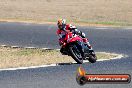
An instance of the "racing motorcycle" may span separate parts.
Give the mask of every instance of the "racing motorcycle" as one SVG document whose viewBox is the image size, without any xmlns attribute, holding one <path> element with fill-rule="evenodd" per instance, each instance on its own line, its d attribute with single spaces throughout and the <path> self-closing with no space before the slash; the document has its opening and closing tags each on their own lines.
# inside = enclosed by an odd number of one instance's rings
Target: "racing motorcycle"
<svg viewBox="0 0 132 88">
<path fill-rule="evenodd" d="M 83 60 L 87 60 L 92 63 L 95 63 L 97 59 L 96 55 L 94 51 L 95 50 L 89 50 L 88 45 L 84 42 L 88 39 L 84 38 L 82 38 L 82 37 L 76 34 L 74 34 L 71 32 L 67 32 L 67 35 L 66 33 L 64 40 L 67 42 L 62 44 L 64 45 L 62 45 L 63 49 L 61 51 L 62 54 L 65 55 L 71 56 L 78 64 L 82 64 L 83 62 Z M 61 41 L 60 39 L 59 42 Z"/>
</svg>

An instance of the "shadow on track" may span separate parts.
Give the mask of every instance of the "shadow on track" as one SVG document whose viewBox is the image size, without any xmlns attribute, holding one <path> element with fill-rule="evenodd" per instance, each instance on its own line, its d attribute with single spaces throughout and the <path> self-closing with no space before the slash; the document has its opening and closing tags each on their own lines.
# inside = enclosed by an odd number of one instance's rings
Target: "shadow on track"
<svg viewBox="0 0 132 88">
<path fill-rule="evenodd" d="M 78 63 L 74 63 L 70 62 L 72 63 L 59 63 L 56 65 L 80 65 Z M 88 62 L 83 62 L 86 63 L 90 63 Z"/>
</svg>

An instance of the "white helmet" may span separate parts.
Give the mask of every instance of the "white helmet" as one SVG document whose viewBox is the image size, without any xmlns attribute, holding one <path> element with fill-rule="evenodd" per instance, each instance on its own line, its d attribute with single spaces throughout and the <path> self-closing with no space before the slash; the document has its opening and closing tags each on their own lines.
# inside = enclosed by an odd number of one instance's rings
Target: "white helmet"
<svg viewBox="0 0 132 88">
<path fill-rule="evenodd" d="M 59 19 L 57 24 L 59 29 L 63 29 L 65 27 L 66 23 L 66 19 Z"/>
</svg>

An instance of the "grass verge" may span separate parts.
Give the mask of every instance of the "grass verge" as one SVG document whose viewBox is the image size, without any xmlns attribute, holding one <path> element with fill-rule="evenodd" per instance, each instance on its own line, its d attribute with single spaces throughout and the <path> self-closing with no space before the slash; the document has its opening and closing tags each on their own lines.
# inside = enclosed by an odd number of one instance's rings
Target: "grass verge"
<svg viewBox="0 0 132 88">
<path fill-rule="evenodd" d="M 71 20 L 73 21 L 67 20 L 67 23 L 69 23 L 79 26 L 99 26 L 103 27 L 101 26 L 115 27 L 120 27 L 125 26 L 123 27 L 128 26 L 132 26 L 132 24 L 130 23 L 125 22 L 121 22 L 107 21 L 93 21 L 79 20 Z M 54 20 L 42 20 L 44 21 L 40 20 L 28 19 L 24 20 L 26 19 L 16 18 L 17 19 L 13 18 L 15 19 L 0 19 L 0 22 L 13 22 L 28 23 L 43 24 L 56 24 L 57 20 L 58 19 Z"/>
<path fill-rule="evenodd" d="M 35 49 L 28 49 L 18 48 L 14 49 L 16 48 L 4 47 L 0 47 L 0 68 L 6 68 L 21 67 L 33 66 L 44 65 L 48 64 L 61 63 L 67 63 L 75 61 L 71 58 L 72 57 L 61 55 L 61 53 L 59 51 L 55 50 L 51 50 Z M 97 56 L 97 58 L 100 59 L 107 59 L 105 58 L 109 59 L 118 56 L 115 54 L 103 53 L 99 53 L 98 51 Z"/>
</svg>

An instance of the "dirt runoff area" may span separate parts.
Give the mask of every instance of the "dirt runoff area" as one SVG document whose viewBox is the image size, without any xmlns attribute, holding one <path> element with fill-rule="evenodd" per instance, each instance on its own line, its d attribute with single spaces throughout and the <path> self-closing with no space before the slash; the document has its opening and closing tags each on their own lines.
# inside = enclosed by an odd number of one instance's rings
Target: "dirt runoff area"
<svg viewBox="0 0 132 88">
<path fill-rule="evenodd" d="M 4 47 L 0 47 L 0 69 L 7 68 L 23 67 L 33 66 L 37 66 L 50 64 L 61 63 L 68 63 L 75 62 L 70 56 L 62 55 L 61 54 L 59 51 L 55 50 L 50 50 L 36 49 L 32 49 L 16 48 Z M 100 59 L 110 59 L 118 56 L 117 54 L 103 53 L 95 53 L 97 54 L 97 58 Z"/>
<path fill-rule="evenodd" d="M 69 22 L 73 22 L 76 24 L 80 24 L 84 23 L 86 25 L 91 25 L 95 24 L 98 26 L 99 24 L 112 25 L 116 25 L 131 26 L 132 20 L 132 1 L 130 0 L 0 0 L 0 21 L 10 21 L 31 22 L 41 23 L 50 22 L 56 22 L 57 19 L 61 18 L 65 18 L 69 20 Z"/>
</svg>

